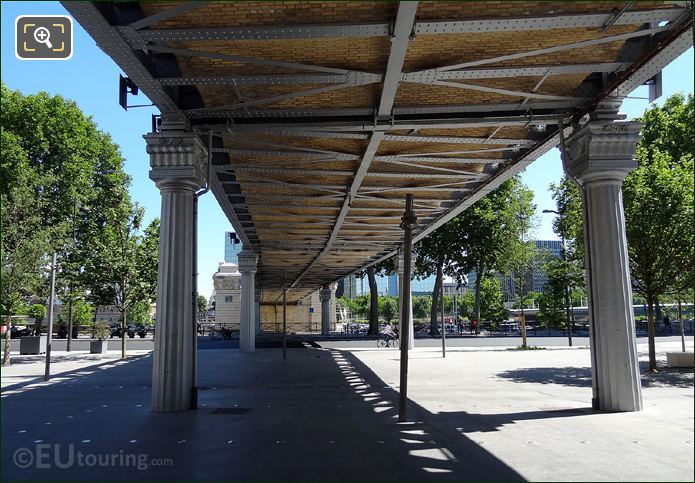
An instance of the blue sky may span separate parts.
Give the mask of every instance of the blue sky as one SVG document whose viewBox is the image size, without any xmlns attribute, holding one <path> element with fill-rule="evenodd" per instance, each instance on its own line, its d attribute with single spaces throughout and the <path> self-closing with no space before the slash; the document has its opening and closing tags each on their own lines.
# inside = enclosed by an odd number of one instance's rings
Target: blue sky
<svg viewBox="0 0 695 483">
<path fill-rule="evenodd" d="M 14 20 L 19 15 L 44 14 L 67 14 L 58 2 L 2 2 L 1 8 L 2 27 L 1 58 L 2 80 L 12 89 L 17 89 L 26 94 L 44 91 L 74 100 L 86 114 L 91 116 L 101 130 L 108 132 L 119 146 L 126 161 L 125 169 L 133 178 L 131 192 L 133 199 L 145 207 L 147 221 L 159 215 L 160 199 L 158 191 L 148 177 L 149 161 L 142 136 L 151 129 L 151 114 L 158 112 L 152 108 L 138 108 L 125 111 L 118 105 L 118 79 L 120 70 L 112 60 L 101 51 L 81 27 L 75 21 L 74 56 L 68 61 L 19 61 L 14 54 Z M 212 276 L 224 255 L 224 234 L 231 226 L 212 195 L 208 193 L 199 200 L 199 291 L 208 297 L 212 291 Z M 538 207 L 539 224 L 536 236 L 540 239 L 556 239 L 551 227 L 551 216 L 539 213 L 546 208 L 555 208 L 547 186 L 563 176 L 559 154 L 555 148 L 537 160 L 523 173 L 523 181 L 535 192 L 535 202 Z M 693 49 L 691 48 L 664 70 L 663 95 L 659 102 L 675 92 L 693 93 Z M 630 118 L 640 116 L 649 103 L 643 99 L 626 99 L 622 111 Z M 640 87 L 632 93 L 632 97 L 647 98 L 647 87 Z M 415 282 L 412 290 L 428 290 L 432 282 Z M 142 95 L 131 99 L 131 103 L 145 104 L 149 102 Z"/>
</svg>

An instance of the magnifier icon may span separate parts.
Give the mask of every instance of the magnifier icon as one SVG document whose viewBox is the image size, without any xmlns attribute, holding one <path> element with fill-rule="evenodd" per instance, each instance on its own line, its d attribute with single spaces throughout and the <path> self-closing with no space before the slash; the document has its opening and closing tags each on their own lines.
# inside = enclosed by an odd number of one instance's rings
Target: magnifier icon
<svg viewBox="0 0 695 483">
<path fill-rule="evenodd" d="M 50 49 L 52 49 L 52 44 L 50 41 L 50 31 L 45 27 L 38 27 L 34 32 L 33 36 L 36 42 L 44 44 Z"/>
</svg>

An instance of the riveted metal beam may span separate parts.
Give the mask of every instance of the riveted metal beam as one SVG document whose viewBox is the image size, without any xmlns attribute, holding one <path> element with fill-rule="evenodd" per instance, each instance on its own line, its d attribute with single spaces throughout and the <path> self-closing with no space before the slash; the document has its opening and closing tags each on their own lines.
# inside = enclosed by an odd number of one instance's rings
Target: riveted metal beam
<svg viewBox="0 0 695 483">
<path fill-rule="evenodd" d="M 247 64 L 303 70 L 336 74 L 349 74 L 350 70 L 298 63 L 267 60 L 244 56 L 226 54 L 218 52 L 211 52 L 180 48 L 175 48 L 151 44 L 147 44 L 146 49 L 153 52 L 168 53 L 184 56 L 209 58 Z"/>
<path fill-rule="evenodd" d="M 502 95 L 530 98 L 546 100 L 551 100 L 566 101 L 578 104 L 585 102 L 590 99 L 571 96 L 565 96 L 542 94 L 538 94 L 534 92 L 525 92 L 479 85 L 438 80 L 431 81 L 432 85 L 470 90 L 482 92 L 501 94 Z"/>
<path fill-rule="evenodd" d="M 448 71 L 473 67 L 481 65 L 491 64 L 523 58 L 548 54 L 567 51 L 582 48 L 644 36 L 656 34 L 664 31 L 670 28 L 669 24 L 661 27 L 657 27 L 616 35 L 564 44 L 545 48 L 537 49 L 472 61 L 430 69 L 421 72 L 431 71 L 436 78 L 436 71 Z"/>
<path fill-rule="evenodd" d="M 269 26 L 227 27 L 176 29 L 161 29 L 141 31 L 142 38 L 147 42 L 168 41 L 205 41 L 228 40 L 278 40 L 344 38 L 386 36 L 389 32 L 389 25 L 385 23 L 375 23 L 373 24 L 364 24 L 342 25 L 338 24 L 316 25 L 291 25 Z"/>
<path fill-rule="evenodd" d="M 415 27 L 415 35 L 422 35 L 494 32 L 513 31 L 544 30 L 563 28 L 589 28 L 602 27 L 612 17 L 612 12 L 595 14 L 555 15 L 532 17 L 527 16 L 515 18 L 477 19 L 454 21 L 440 21 L 418 22 Z M 682 14 L 683 8 L 663 9 L 625 12 L 613 25 L 631 25 L 674 20 Z"/>
<path fill-rule="evenodd" d="M 533 144 L 533 141 L 528 139 L 514 139 L 504 138 L 490 139 L 483 137 L 461 137 L 439 136 L 402 135 L 387 135 L 384 137 L 384 141 L 406 142 L 429 143 L 456 144 L 487 144 L 510 145 L 517 145 L 517 146 Z"/>
<path fill-rule="evenodd" d="M 607 62 L 603 63 L 592 63 L 561 65 L 545 65 L 491 68 L 483 68 L 435 72 L 425 71 L 406 73 L 403 77 L 404 82 L 430 83 L 434 80 L 469 80 L 503 78 L 530 77 L 543 76 L 550 70 L 550 75 L 561 75 L 599 72 L 604 73 L 618 72 L 628 67 L 631 63 L 625 62 Z M 425 72 L 430 72 L 426 76 Z"/>
</svg>

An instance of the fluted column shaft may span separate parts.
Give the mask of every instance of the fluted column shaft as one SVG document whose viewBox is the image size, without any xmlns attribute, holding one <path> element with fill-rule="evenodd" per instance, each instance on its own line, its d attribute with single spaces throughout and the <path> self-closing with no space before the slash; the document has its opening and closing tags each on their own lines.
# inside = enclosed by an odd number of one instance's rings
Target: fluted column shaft
<svg viewBox="0 0 695 483">
<path fill-rule="evenodd" d="M 577 180 L 582 189 L 584 217 L 584 234 L 589 306 L 593 393 L 593 404 L 596 409 L 618 411 L 637 411 L 642 409 L 640 378 L 636 345 L 631 283 L 621 188 L 623 179 L 637 165 L 634 159 L 634 148 L 639 139 L 640 123 L 594 122 L 587 124 L 567 141 L 569 156 L 565 169 L 568 174 Z"/>
<path fill-rule="evenodd" d="M 402 300 L 406 297 L 410 298 L 410 303 L 408 305 L 410 308 L 410 325 L 408 333 L 408 342 L 407 347 L 411 350 L 414 346 L 414 329 L 412 307 L 412 290 L 404 294 L 403 287 L 404 259 L 402 251 L 399 251 L 398 258 L 398 266 L 397 270 L 398 276 L 399 304 L 399 335 L 403 333 L 402 327 L 403 321 L 403 315 L 400 309 L 403 305 Z M 413 268 L 415 257 L 412 257 L 413 263 Z M 404 340 L 400 340 L 400 344 L 403 344 Z"/>
<path fill-rule="evenodd" d="M 331 303 L 337 287 L 337 284 L 333 283 L 329 285 L 322 287 L 319 296 L 322 305 L 321 310 L 321 331 L 322 335 L 326 336 L 330 335 L 333 318 L 333 308 Z"/>
<path fill-rule="evenodd" d="M 195 352 L 194 338 L 195 324 L 192 308 L 195 299 L 193 279 L 194 275 L 194 235 L 195 223 L 194 200 L 195 192 L 204 183 L 202 175 L 206 152 L 204 146 L 195 134 L 187 130 L 186 121 L 181 119 L 170 119 L 162 125 L 162 132 L 145 135 L 151 165 L 150 178 L 155 182 L 161 193 L 161 207 L 158 269 L 157 302 L 153 363 L 152 397 L 151 406 L 154 411 L 167 412 L 191 409 L 194 382 Z"/>
<path fill-rule="evenodd" d="M 255 351 L 255 278 L 258 256 L 251 250 L 245 247 L 238 253 L 239 270 L 241 274 L 240 338 L 240 350 L 243 352 L 251 352 Z"/>
</svg>

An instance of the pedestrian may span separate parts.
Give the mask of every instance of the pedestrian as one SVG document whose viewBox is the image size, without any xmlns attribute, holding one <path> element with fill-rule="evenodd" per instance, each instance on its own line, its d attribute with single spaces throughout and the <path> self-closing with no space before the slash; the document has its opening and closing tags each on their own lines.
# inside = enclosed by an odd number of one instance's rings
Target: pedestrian
<svg viewBox="0 0 695 483">
<path fill-rule="evenodd" d="M 672 328 L 670 320 L 668 316 L 664 316 L 663 320 L 664 328 L 664 329 L 668 329 L 672 334 Z"/>
<path fill-rule="evenodd" d="M 472 319 L 471 322 L 471 331 L 476 335 L 478 335 L 477 325 L 477 321 L 476 319 Z"/>
</svg>

